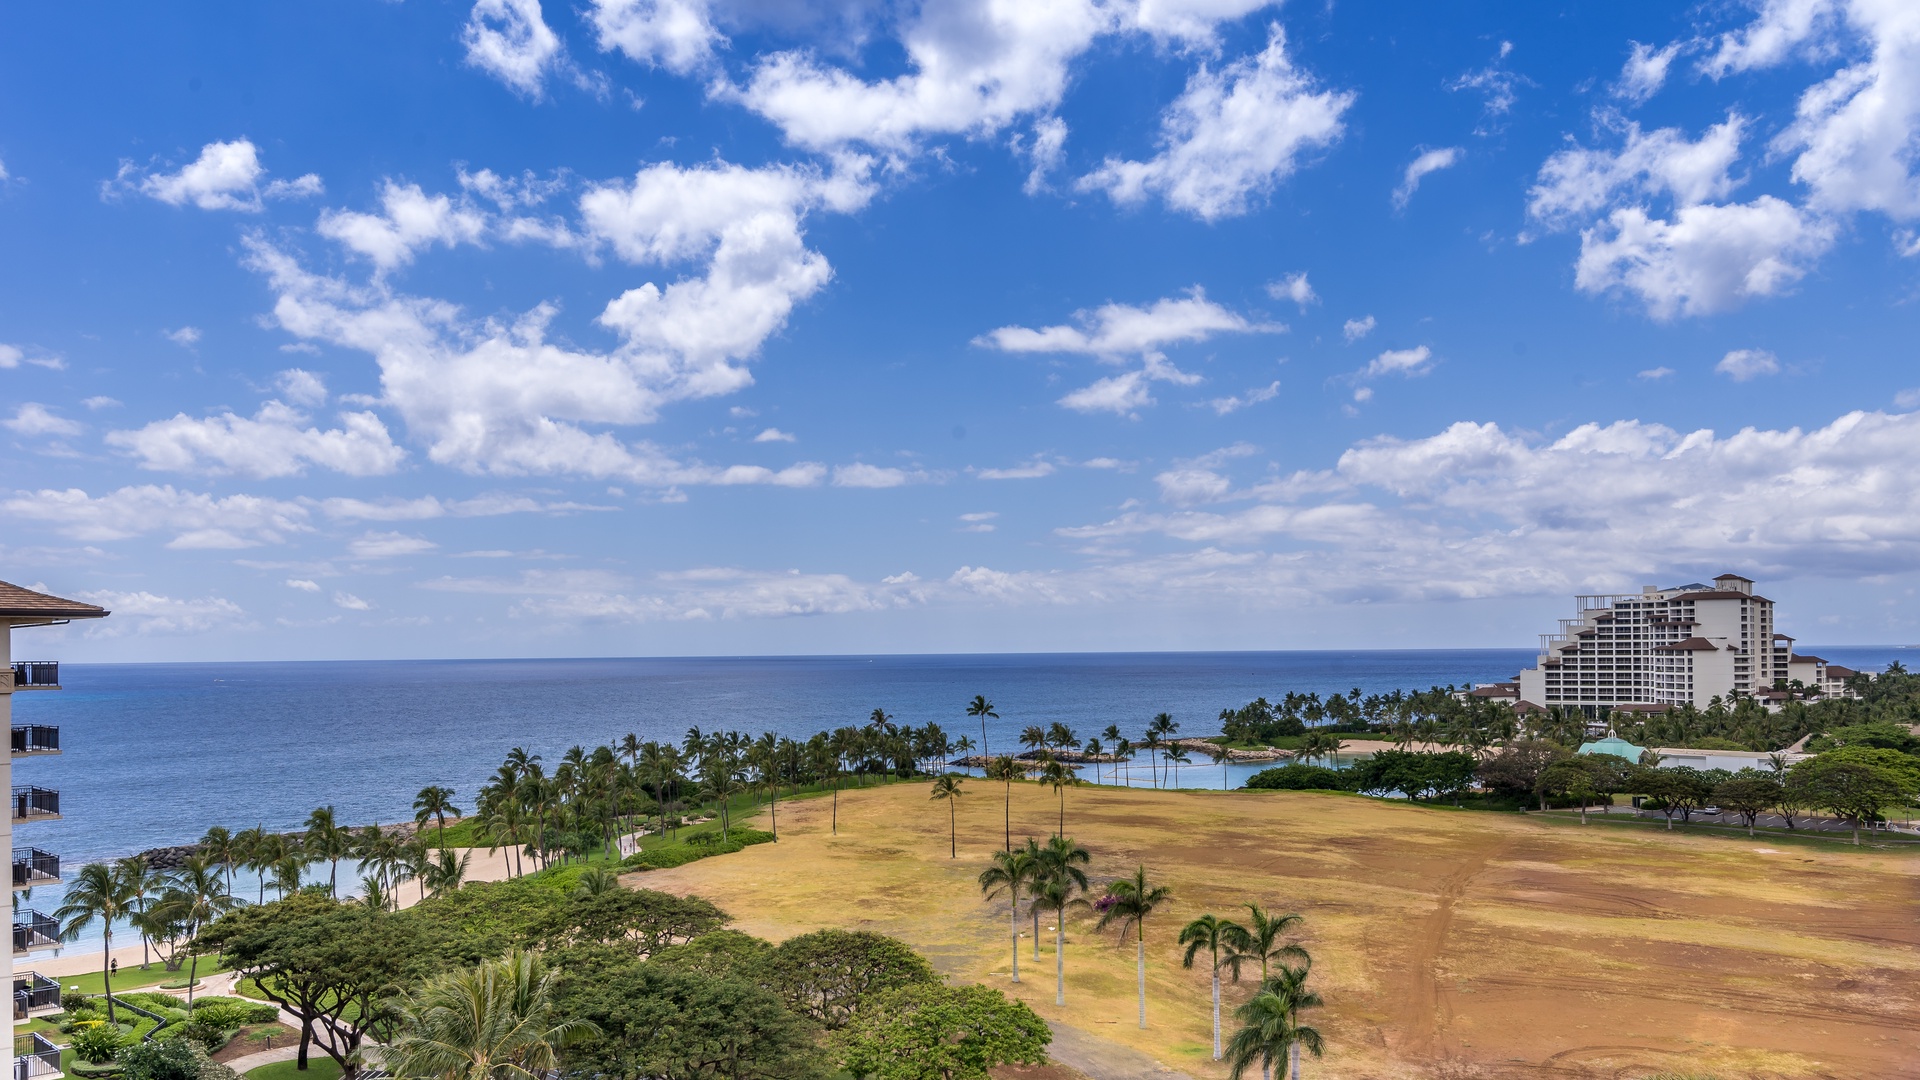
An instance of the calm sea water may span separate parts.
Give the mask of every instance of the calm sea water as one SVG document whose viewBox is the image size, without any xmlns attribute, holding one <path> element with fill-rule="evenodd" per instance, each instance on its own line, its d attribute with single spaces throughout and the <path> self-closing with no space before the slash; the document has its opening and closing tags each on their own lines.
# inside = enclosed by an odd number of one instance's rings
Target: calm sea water
<svg viewBox="0 0 1920 1080">
<path fill-rule="evenodd" d="M 1421 651 L 343 662 L 123 665 L 62 665 L 63 691 L 15 695 L 14 722 L 61 725 L 64 755 L 16 762 L 14 781 L 60 789 L 65 820 L 23 827 L 15 841 L 59 853 L 68 866 L 196 839 L 210 826 L 296 828 L 314 806 L 331 804 L 346 824 L 410 819 L 413 794 L 428 783 L 451 786 L 463 806 L 511 747 L 524 746 L 553 762 L 573 744 L 593 745 L 626 734 L 677 742 L 689 726 L 804 736 L 823 728 L 862 723 L 876 706 L 915 726 L 935 721 L 953 736 L 981 734 L 963 710 L 974 694 L 986 694 L 1001 715 L 986 731 L 991 746 L 1011 748 L 1024 725 L 1065 722 L 1085 740 L 1112 723 L 1136 738 L 1153 714 L 1170 711 L 1187 734 L 1215 734 L 1220 709 L 1287 692 L 1383 691 L 1506 679 L 1532 660 L 1532 650 L 1425 650 Z M 1867 671 L 1916 654 L 1898 649 L 1832 649 L 1818 654 Z M 1219 783 L 1220 768 L 1182 770 L 1185 786 Z M 34 896 L 34 905 L 47 911 L 55 900 Z"/>
</svg>

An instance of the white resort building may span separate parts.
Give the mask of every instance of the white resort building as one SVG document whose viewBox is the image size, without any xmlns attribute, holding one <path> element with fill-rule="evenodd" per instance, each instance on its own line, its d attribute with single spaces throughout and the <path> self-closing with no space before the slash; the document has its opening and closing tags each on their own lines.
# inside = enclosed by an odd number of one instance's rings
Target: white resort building
<svg viewBox="0 0 1920 1080">
<path fill-rule="evenodd" d="M 1754 581 L 1736 574 L 1722 574 L 1711 585 L 1695 583 L 1664 589 L 1649 585 L 1637 594 L 1578 596 L 1576 618 L 1563 619 L 1557 632 L 1542 635 L 1538 664 L 1520 673 L 1514 684 L 1497 684 L 1485 696 L 1508 696 L 1520 708 L 1574 707 L 1593 717 L 1604 711 L 1655 712 L 1686 704 L 1705 709 L 1716 697 L 1727 702 L 1737 697 L 1776 698 L 1775 682 L 1799 680 L 1807 692 L 1834 695 L 1846 693 L 1845 681 L 1853 672 L 1813 656 L 1794 655 L 1792 638 L 1775 631 L 1774 602 L 1754 593 Z"/>
</svg>

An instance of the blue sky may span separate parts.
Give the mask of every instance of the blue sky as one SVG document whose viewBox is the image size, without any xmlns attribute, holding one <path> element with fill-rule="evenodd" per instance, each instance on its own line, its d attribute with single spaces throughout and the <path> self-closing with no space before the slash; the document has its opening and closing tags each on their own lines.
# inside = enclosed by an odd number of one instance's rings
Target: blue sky
<svg viewBox="0 0 1920 1080">
<path fill-rule="evenodd" d="M 767 0 L 349 0 L 78 18 L 56 5 L 14 6 L 0 34 L 0 562 L 5 578 L 108 604 L 115 618 L 43 643 L 71 659 L 135 659 L 1526 645 L 1584 593 L 1744 571 L 1783 604 L 1782 626 L 1809 642 L 1920 640 L 1912 600 L 1920 565 L 1920 335 L 1920 9 L 1892 0 L 1582 5 L 1277 4 L 1213 0 L 801 4 Z"/>
</svg>

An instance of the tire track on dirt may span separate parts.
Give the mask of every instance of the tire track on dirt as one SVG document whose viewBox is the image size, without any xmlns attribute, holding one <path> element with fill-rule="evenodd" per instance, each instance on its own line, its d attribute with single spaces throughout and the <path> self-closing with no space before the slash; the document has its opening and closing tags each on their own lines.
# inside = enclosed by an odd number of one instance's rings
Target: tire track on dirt
<svg viewBox="0 0 1920 1080">
<path fill-rule="evenodd" d="M 1412 934 L 1405 991 L 1387 1004 L 1397 1027 L 1409 1034 L 1403 1056 L 1433 1061 L 1455 1056 L 1460 1049 L 1448 1033 L 1452 1018 L 1451 994 L 1442 989 L 1437 968 L 1452 924 L 1455 908 L 1471 881 L 1510 846 L 1510 841 L 1489 839 L 1462 853 L 1457 867 L 1440 882 L 1433 910 Z"/>
</svg>

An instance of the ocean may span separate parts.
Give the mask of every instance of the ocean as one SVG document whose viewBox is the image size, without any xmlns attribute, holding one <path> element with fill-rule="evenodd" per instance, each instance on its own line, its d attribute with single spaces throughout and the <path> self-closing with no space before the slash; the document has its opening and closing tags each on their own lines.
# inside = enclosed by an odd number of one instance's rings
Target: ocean
<svg viewBox="0 0 1920 1080">
<path fill-rule="evenodd" d="M 573 744 L 596 745 L 626 734 L 678 743 L 689 727 L 804 737 L 824 728 L 863 724 L 876 706 L 914 727 L 936 721 L 952 736 L 981 734 L 963 710 L 975 694 L 985 694 L 1001 714 L 986 730 L 990 747 L 1012 749 L 1025 725 L 1064 722 L 1084 740 L 1113 724 L 1135 739 L 1159 711 L 1173 714 L 1183 735 L 1217 734 L 1220 710 L 1288 692 L 1391 691 L 1509 679 L 1536 654 L 1519 649 L 1406 651 L 495 660 L 101 665 L 62 664 L 63 691 L 16 693 L 13 722 L 60 725 L 63 755 L 16 761 L 13 781 L 60 790 L 64 819 L 19 827 L 14 839 L 59 854 L 67 867 L 195 840 L 211 825 L 296 829 L 315 806 L 333 805 L 339 821 L 354 825 L 412 819 L 412 797 L 428 783 L 452 787 L 463 808 L 511 747 L 522 746 L 554 763 Z M 1890 648 L 1818 648 L 1834 662 L 1872 671 L 1912 653 Z M 1239 782 L 1215 765 L 1182 769 L 1183 787 Z M 49 911 L 57 899 L 35 895 L 32 906 Z"/>
</svg>

